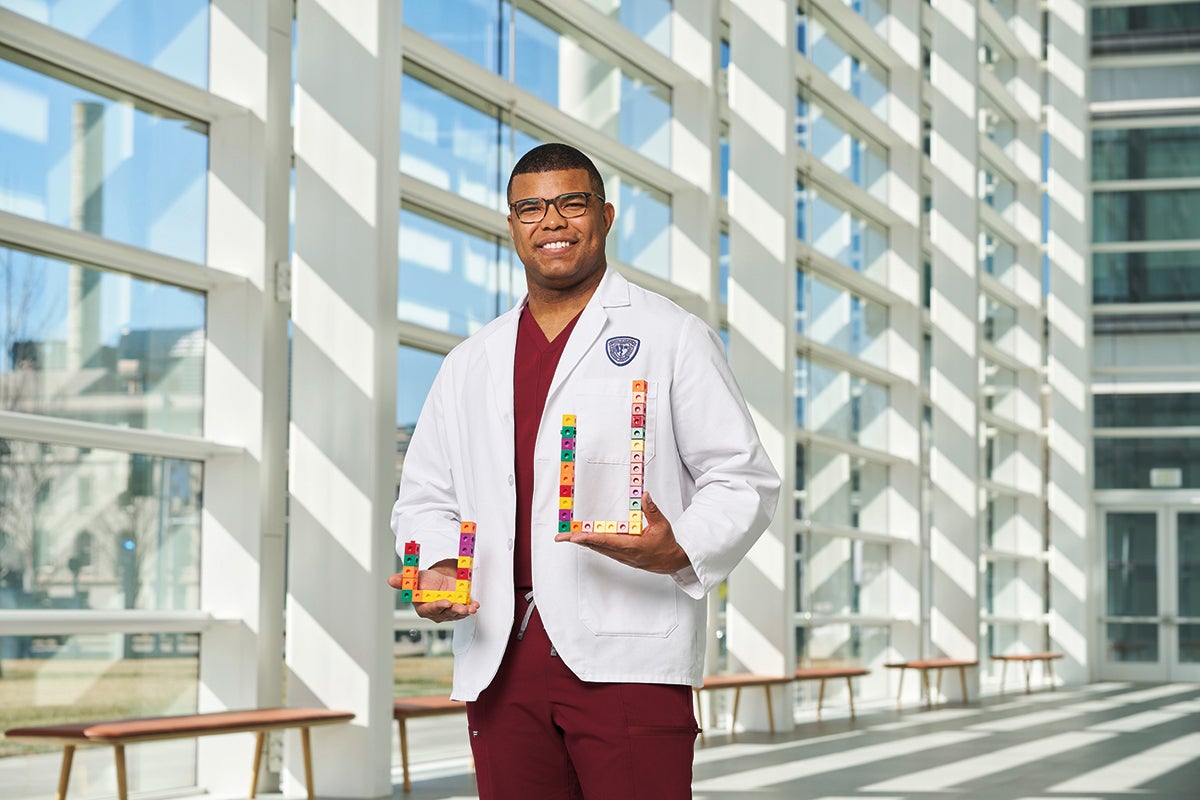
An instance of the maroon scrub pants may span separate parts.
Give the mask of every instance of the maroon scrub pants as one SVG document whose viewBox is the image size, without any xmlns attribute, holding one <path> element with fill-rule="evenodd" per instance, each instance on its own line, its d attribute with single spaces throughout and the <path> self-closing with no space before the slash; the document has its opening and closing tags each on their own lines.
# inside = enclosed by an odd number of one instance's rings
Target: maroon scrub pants
<svg viewBox="0 0 1200 800">
<path fill-rule="evenodd" d="M 576 677 L 552 650 L 536 608 L 520 640 L 514 631 L 496 677 L 475 701 L 466 705 L 480 800 L 674 800 L 690 798 L 694 744 L 698 731 L 689 687 L 681 685 L 585 682 Z M 523 617 L 527 602 L 518 594 L 517 618 Z"/>
</svg>

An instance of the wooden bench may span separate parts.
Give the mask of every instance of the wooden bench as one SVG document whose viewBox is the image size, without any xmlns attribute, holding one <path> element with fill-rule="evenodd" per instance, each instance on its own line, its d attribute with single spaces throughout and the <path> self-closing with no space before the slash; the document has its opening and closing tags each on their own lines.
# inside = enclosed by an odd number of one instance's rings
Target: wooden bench
<svg viewBox="0 0 1200 800">
<path fill-rule="evenodd" d="M 819 680 L 819 688 L 817 708 L 817 721 L 821 720 L 823 702 L 826 680 L 831 679 L 846 678 L 850 715 L 851 719 L 855 719 L 852 678 L 869 674 L 869 670 L 863 667 L 847 666 L 827 666 L 825 667 L 803 667 L 796 670 L 794 676 L 795 681 Z"/>
<path fill-rule="evenodd" d="M 958 669 L 960 675 L 963 703 L 967 702 L 968 696 L 965 672 L 966 668 L 977 666 L 979 660 L 965 660 L 946 658 L 932 658 L 884 664 L 885 668 L 900 669 L 900 679 L 898 687 L 897 704 L 898 709 L 901 703 L 903 680 L 905 671 L 909 669 L 918 670 L 921 674 L 926 697 L 926 707 L 932 707 L 933 694 L 930 690 L 928 675 L 929 670 L 937 671 L 936 688 L 940 695 L 942 673 L 943 669 Z"/>
<path fill-rule="evenodd" d="M 435 716 L 462 713 L 466 712 L 466 702 L 453 700 L 444 695 L 401 698 L 394 701 L 393 715 L 398 724 L 403 775 L 403 791 L 407 792 L 411 791 L 411 787 L 407 747 L 407 738 L 406 721 L 411 718 Z"/>
<path fill-rule="evenodd" d="M 272 730 L 300 728 L 308 800 L 314 799 L 309 727 L 347 722 L 355 717 L 353 712 L 314 708 L 267 708 L 173 716 L 148 717 L 96 722 L 66 723 L 8 729 L 5 734 L 8 740 L 36 743 L 56 743 L 64 746 L 56 799 L 65 800 L 75 748 L 81 745 L 110 745 L 114 748 L 118 800 L 128 800 L 125 754 L 125 746 L 134 743 L 242 732 L 256 732 L 256 740 L 249 798 L 253 799 L 256 795 L 266 733 Z"/>
<path fill-rule="evenodd" d="M 711 675 L 706 677 L 701 687 L 693 687 L 697 708 L 697 719 L 702 744 L 705 740 L 701 704 L 700 700 L 702 692 L 733 688 L 735 692 L 730 722 L 730 731 L 733 731 L 740 699 L 741 688 L 763 687 L 765 693 L 770 733 L 775 733 L 770 690 L 772 686 L 790 683 L 795 679 L 791 676 L 772 676 L 749 673 Z"/>
<path fill-rule="evenodd" d="M 1019 653 L 990 656 L 992 660 L 1002 662 L 1002 668 L 1000 694 L 1004 693 L 1007 666 L 1010 661 L 1023 663 L 1027 695 L 1031 692 L 1031 671 L 1034 662 L 1040 661 L 1044 663 L 1045 678 L 1050 682 L 1051 691 L 1055 690 L 1052 661 L 1063 657 L 1062 653 L 1045 651 L 1032 653 Z"/>
</svg>

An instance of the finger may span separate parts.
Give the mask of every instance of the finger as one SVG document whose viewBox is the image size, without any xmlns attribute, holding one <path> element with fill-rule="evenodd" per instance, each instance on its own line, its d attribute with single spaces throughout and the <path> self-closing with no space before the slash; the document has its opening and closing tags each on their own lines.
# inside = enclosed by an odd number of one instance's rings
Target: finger
<svg viewBox="0 0 1200 800">
<path fill-rule="evenodd" d="M 398 574 L 392 574 L 387 579 L 388 585 L 395 589 L 401 589 L 402 575 Z"/>
<path fill-rule="evenodd" d="M 665 519 L 661 511 L 648 492 L 643 494 L 642 503 L 642 510 L 648 524 L 653 525 L 665 522 Z"/>
</svg>

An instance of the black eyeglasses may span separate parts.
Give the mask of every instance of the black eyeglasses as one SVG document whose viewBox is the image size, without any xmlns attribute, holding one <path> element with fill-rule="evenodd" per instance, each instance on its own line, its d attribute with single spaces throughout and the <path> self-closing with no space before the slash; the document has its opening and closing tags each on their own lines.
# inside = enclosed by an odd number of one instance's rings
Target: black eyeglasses
<svg viewBox="0 0 1200 800">
<path fill-rule="evenodd" d="M 576 218 L 584 215 L 587 211 L 589 198 L 596 197 L 603 203 L 606 199 L 602 196 L 591 192 L 568 192 L 553 198 L 528 198 L 519 200 L 510 204 L 510 208 L 520 222 L 525 223 L 537 223 L 542 221 L 546 215 L 550 205 L 554 205 L 560 215 L 564 218 Z"/>
</svg>

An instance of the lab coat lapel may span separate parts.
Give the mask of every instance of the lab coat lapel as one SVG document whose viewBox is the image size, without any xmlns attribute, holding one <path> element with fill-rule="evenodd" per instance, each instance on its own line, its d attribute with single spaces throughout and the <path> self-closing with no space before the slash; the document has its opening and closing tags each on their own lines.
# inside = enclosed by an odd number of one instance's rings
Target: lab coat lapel
<svg viewBox="0 0 1200 800">
<path fill-rule="evenodd" d="M 525 305 L 525 300 L 521 299 L 504 317 L 503 322 L 488 338 L 485 343 L 485 348 L 493 399 L 503 419 L 512 425 L 514 421 L 514 406 L 513 383 L 516 339 L 520 315 Z"/>
<path fill-rule="evenodd" d="M 609 266 L 600 284 L 580 316 L 558 363 L 547 397 L 551 398 L 590 349 L 601 334 L 608 321 L 608 308 L 629 305 L 629 282 Z"/>
</svg>

